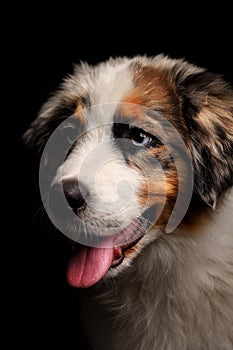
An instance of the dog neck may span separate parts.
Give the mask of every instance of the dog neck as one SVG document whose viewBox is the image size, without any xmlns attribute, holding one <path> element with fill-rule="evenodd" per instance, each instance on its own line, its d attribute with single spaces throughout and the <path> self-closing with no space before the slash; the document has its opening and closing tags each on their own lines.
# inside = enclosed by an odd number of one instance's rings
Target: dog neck
<svg viewBox="0 0 233 350">
<path fill-rule="evenodd" d="M 232 308 L 228 306 L 233 303 L 230 298 L 233 281 L 233 275 L 230 257 L 233 253 L 232 217 L 233 207 L 233 191 L 229 190 L 219 205 L 218 209 L 209 216 L 202 220 L 202 227 L 198 226 L 198 233 L 192 228 L 188 231 L 188 225 L 179 228 L 171 234 L 164 234 L 145 248 L 143 254 L 139 255 L 128 269 L 112 280 L 104 281 L 98 288 L 97 292 L 98 296 L 93 299 L 96 289 L 91 289 L 84 297 L 83 304 L 89 338 L 95 338 L 95 343 L 100 344 L 100 348 L 117 349 L 121 348 L 128 349 L 170 349 L 219 349 L 221 345 L 221 339 L 216 334 L 212 343 L 212 332 L 230 337 L 232 325 L 228 322 Z M 94 327 L 91 331 L 90 317 L 87 320 L 88 308 L 92 316 L 92 320 L 99 321 L 94 323 Z M 216 309 L 221 315 L 221 325 L 216 316 Z M 123 342 L 116 346 L 116 338 Z M 218 327 L 222 327 L 222 332 L 217 331 Z M 134 333 L 133 339 L 127 336 Z M 108 343 L 107 339 L 111 339 L 112 344 Z M 149 342 L 153 338 L 153 344 Z M 191 343 L 195 338 L 195 344 Z M 107 333 L 112 334 L 109 338 Z M 146 334 L 145 339 L 142 334 Z"/>
</svg>

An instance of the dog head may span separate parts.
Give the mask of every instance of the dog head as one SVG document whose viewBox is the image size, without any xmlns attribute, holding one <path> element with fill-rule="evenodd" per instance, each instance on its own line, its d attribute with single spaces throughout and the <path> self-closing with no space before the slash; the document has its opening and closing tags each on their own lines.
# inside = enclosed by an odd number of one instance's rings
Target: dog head
<svg viewBox="0 0 233 350">
<path fill-rule="evenodd" d="M 84 64 L 76 67 L 73 74 L 64 80 L 59 91 L 50 98 L 25 134 L 25 140 L 41 150 L 51 137 L 55 130 L 62 134 L 55 143 L 51 143 L 43 159 L 48 169 L 52 167 L 52 179 L 49 185 L 49 204 L 53 217 L 72 233 L 71 238 L 83 244 L 77 244 L 68 268 L 68 280 L 73 286 L 87 287 L 97 282 L 105 275 L 114 275 L 129 265 L 141 249 L 163 233 L 175 207 L 178 196 L 181 192 L 181 203 L 187 202 L 187 190 L 191 187 L 192 191 L 190 201 L 197 201 L 200 206 L 215 209 L 219 198 L 233 183 L 233 94 L 231 89 L 221 77 L 189 63 L 182 59 L 173 59 L 161 55 L 151 58 L 143 57 L 111 59 L 94 67 Z M 56 206 L 60 202 L 66 203 L 62 208 Z M 71 209 L 64 215 L 64 207 Z"/>
</svg>

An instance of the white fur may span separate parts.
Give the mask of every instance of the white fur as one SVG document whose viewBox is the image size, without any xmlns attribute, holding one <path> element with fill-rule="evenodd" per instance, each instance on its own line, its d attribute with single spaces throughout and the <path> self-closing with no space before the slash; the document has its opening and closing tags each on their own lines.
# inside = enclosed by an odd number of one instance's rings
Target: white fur
<svg viewBox="0 0 233 350">
<path fill-rule="evenodd" d="M 90 224 L 97 224 L 101 218 L 105 225 L 115 222 L 122 228 L 128 226 L 134 218 L 140 215 L 145 210 L 139 203 L 137 194 L 140 184 L 140 173 L 127 166 L 125 162 L 122 153 L 115 147 L 112 133 L 113 117 L 117 104 L 106 105 L 97 106 L 86 112 L 86 116 L 89 126 L 67 159 L 58 170 L 55 178 L 53 184 L 71 179 L 75 179 L 87 189 L 91 194 L 90 198 L 86 199 L 88 205 L 85 211 L 85 219 L 87 223 L 90 219 Z M 101 115 L 104 116 L 101 123 Z M 110 229 L 108 234 L 112 234 Z"/>
<path fill-rule="evenodd" d="M 74 76 L 68 78 L 64 84 L 64 87 L 69 96 L 78 96 L 82 94 L 87 94 L 91 101 L 92 106 L 112 102 L 119 102 L 125 94 L 129 92 L 132 87 L 132 79 L 128 67 L 131 61 L 128 57 L 116 60 L 110 60 L 95 67 L 92 67 L 84 63 L 77 67 Z"/>
</svg>

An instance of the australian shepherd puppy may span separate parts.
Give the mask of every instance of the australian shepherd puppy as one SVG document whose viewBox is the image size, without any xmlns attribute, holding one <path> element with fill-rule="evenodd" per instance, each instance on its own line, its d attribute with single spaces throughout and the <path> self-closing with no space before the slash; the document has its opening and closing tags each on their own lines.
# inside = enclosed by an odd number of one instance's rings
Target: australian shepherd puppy
<svg viewBox="0 0 233 350">
<path fill-rule="evenodd" d="M 154 57 L 115 58 L 95 66 L 84 64 L 76 66 L 73 74 L 66 78 L 59 89 L 43 106 L 38 117 L 25 134 L 26 141 L 42 150 L 40 184 L 44 189 L 45 207 L 52 221 L 73 243 L 72 255 L 67 267 L 67 280 L 74 287 L 82 288 L 81 295 L 82 318 L 91 349 L 104 350 L 233 350 L 233 105 L 233 91 L 222 77 L 189 63 L 185 60 L 158 55 Z"/>
</svg>

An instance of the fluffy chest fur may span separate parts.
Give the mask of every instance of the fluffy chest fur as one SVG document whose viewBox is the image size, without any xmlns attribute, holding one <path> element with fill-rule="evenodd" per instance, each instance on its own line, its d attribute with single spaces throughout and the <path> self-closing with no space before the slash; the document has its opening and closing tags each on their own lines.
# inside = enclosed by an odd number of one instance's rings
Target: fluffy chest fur
<svg viewBox="0 0 233 350">
<path fill-rule="evenodd" d="M 138 256 L 131 268 L 115 279 L 106 281 L 102 286 L 82 293 L 81 303 L 87 335 L 95 349 L 103 349 L 116 350 L 120 349 L 181 350 L 229 350 L 233 348 L 233 298 L 232 294 L 233 282 L 233 239 L 232 230 L 233 220 L 231 215 L 233 208 L 232 191 L 231 191 L 211 222 L 205 222 L 199 231 L 190 235 L 190 232 L 177 232 L 172 235 L 163 236 L 155 242 L 148 246 L 142 254 Z"/>
</svg>

